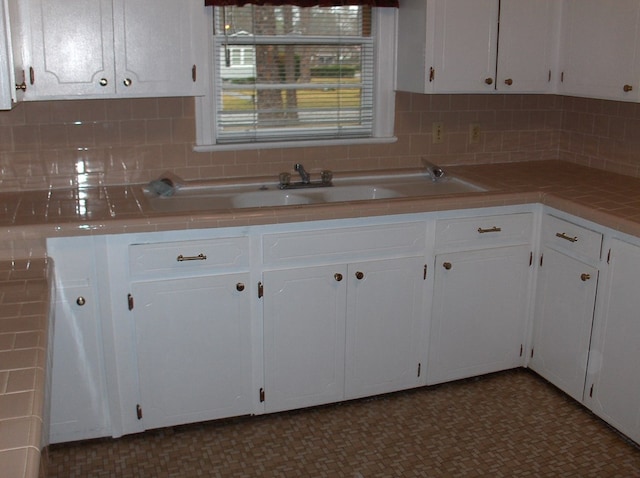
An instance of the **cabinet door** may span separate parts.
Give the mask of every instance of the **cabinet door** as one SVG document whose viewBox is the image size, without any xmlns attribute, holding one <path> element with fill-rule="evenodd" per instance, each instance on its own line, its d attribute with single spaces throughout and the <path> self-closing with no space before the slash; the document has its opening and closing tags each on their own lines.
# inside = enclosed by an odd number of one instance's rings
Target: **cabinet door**
<svg viewBox="0 0 640 478">
<path fill-rule="evenodd" d="M 551 80 L 554 48 L 557 43 L 557 36 L 556 19 L 559 13 L 558 2 L 554 0 L 502 0 L 500 4 L 500 23 L 498 57 L 498 75 L 496 81 L 496 89 L 503 92 L 550 92 L 553 86 Z"/>
<path fill-rule="evenodd" d="M 345 331 L 347 282 L 345 266 L 322 266 L 315 267 L 264 272 L 264 306 L 265 408 L 270 412 L 341 401 L 344 397 Z"/>
<path fill-rule="evenodd" d="M 611 247 L 610 262 L 604 284 L 601 305 L 594 321 L 594 329 L 588 369 L 587 384 L 584 401 L 596 414 L 636 442 L 640 442 L 640 374 L 637 367 L 640 362 L 640 296 L 638 284 L 640 283 L 640 247 L 620 241 L 614 240 Z"/>
<path fill-rule="evenodd" d="M 567 0 L 565 4 L 562 28 L 563 39 L 562 46 L 562 81 L 560 85 L 560 93 L 611 99 L 634 101 L 638 98 L 639 83 L 637 50 L 640 3 L 636 0 Z"/>
<path fill-rule="evenodd" d="M 132 287 L 140 395 L 144 425 L 147 429 L 250 413 L 251 407 L 250 398 L 251 378 L 249 293 L 240 284 L 248 284 L 248 274 L 230 274 L 226 275 L 134 283 Z"/>
<path fill-rule="evenodd" d="M 494 90 L 496 67 L 498 16 L 498 0 L 435 0 L 434 61 L 434 91 L 439 93 L 456 92 L 490 92 Z"/>
<path fill-rule="evenodd" d="M 528 245 L 517 246 L 437 255 L 435 263 L 435 281 L 429 344 L 429 355 L 427 380 L 430 384 L 488 373 L 523 365 L 524 325 L 527 317 L 530 250 Z"/>
<path fill-rule="evenodd" d="M 424 316 L 422 307 L 425 290 L 424 257 L 401 258 L 349 265 L 348 270 L 346 372 L 346 398 L 353 398 L 390 392 L 418 385 L 421 373 L 420 356 L 423 335 L 422 326 Z"/>
<path fill-rule="evenodd" d="M 578 401 L 582 401 L 584 388 L 592 326 L 598 274 L 597 269 L 549 248 L 545 247 L 543 251 L 543 263 L 539 270 L 534 325 L 534 334 L 530 365 L 532 369 Z"/>
<path fill-rule="evenodd" d="M 33 70 L 33 81 L 31 85 L 27 74 L 27 89 L 24 98 L 30 98 L 62 96 L 69 97 L 84 95 L 108 95 L 114 93 L 113 20 L 111 0 L 29 0 L 29 10 L 28 14 L 31 28 L 31 66 Z"/>
<path fill-rule="evenodd" d="M 202 93 L 206 76 L 205 69 L 198 63 L 205 57 L 197 54 L 206 50 L 201 46 L 207 43 L 205 25 L 202 21 L 205 16 L 203 3 L 198 0 L 177 1 L 173 0 L 114 0 L 114 29 L 116 60 L 116 90 L 119 95 L 136 96 L 184 96 Z"/>
</svg>

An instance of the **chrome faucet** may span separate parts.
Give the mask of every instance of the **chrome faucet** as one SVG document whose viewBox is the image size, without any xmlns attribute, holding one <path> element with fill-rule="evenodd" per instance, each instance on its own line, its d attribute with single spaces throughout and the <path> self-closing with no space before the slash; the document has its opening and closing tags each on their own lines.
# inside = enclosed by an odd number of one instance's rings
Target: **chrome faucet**
<svg viewBox="0 0 640 478">
<path fill-rule="evenodd" d="M 433 181 L 436 182 L 443 179 L 446 174 L 444 170 L 440 167 L 430 162 L 423 158 L 422 157 L 422 162 L 425 167 L 427 172 Z"/>
<path fill-rule="evenodd" d="M 298 172 L 300 174 L 301 180 L 303 184 L 309 184 L 310 182 L 310 177 L 309 173 L 306 172 L 302 164 L 297 162 L 294 166 L 294 170 Z"/>
</svg>

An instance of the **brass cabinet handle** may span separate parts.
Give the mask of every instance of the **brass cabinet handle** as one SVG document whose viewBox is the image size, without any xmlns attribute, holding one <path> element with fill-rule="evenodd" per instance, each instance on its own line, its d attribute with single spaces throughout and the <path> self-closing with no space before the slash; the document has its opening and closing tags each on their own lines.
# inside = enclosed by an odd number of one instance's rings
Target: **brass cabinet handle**
<svg viewBox="0 0 640 478">
<path fill-rule="evenodd" d="M 444 261 L 443 266 L 446 270 L 450 270 L 452 268 L 452 264 L 449 262 L 445 262 Z"/>
<path fill-rule="evenodd" d="M 339 282 L 342 281 L 343 277 L 343 275 L 339 273 L 335 273 L 334 275 L 334 279 Z"/>
<path fill-rule="evenodd" d="M 591 279 L 591 278 L 590 274 L 586 273 L 582 273 L 580 277 L 582 281 L 586 281 Z"/>
<path fill-rule="evenodd" d="M 79 296 L 76 301 L 76 304 L 79 306 L 84 306 L 86 303 L 86 299 L 84 297 L 80 296 Z"/>
<path fill-rule="evenodd" d="M 132 84 L 132 80 L 129 78 L 125 78 L 125 80 L 123 82 L 124 86 L 127 87 L 131 86 Z"/>
<path fill-rule="evenodd" d="M 206 260 L 207 258 L 206 254 L 201 253 L 196 256 L 183 256 L 182 254 L 177 256 L 177 261 L 180 262 L 189 261 L 202 260 Z"/>
<path fill-rule="evenodd" d="M 578 241 L 578 237 L 576 236 L 572 237 L 567 235 L 567 234 L 563 232 L 561 233 L 556 233 L 556 237 L 566 240 L 572 243 L 574 243 Z"/>
<path fill-rule="evenodd" d="M 479 227 L 477 231 L 478 231 L 479 234 L 489 233 L 496 232 L 501 232 L 502 229 L 499 227 L 493 226 L 495 227 L 489 228 L 483 228 Z"/>
<path fill-rule="evenodd" d="M 108 80 L 105 78 L 101 78 L 99 81 L 100 86 L 104 86 L 103 87 L 108 85 Z"/>
<path fill-rule="evenodd" d="M 245 284 L 240 282 L 239 281 L 236 285 L 236 289 L 239 293 L 240 292 L 244 291 L 245 287 Z"/>
<path fill-rule="evenodd" d="M 485 79 L 485 83 L 488 85 L 492 85 L 493 83 L 493 78 L 489 77 Z"/>
<path fill-rule="evenodd" d="M 360 271 L 358 271 L 355 273 L 355 277 L 359 280 L 362 280 L 364 277 L 364 273 Z"/>
<path fill-rule="evenodd" d="M 16 91 L 26 91 L 27 87 L 26 83 L 23 79 L 23 82 L 19 84 L 17 83 L 16 82 L 15 87 Z"/>
<path fill-rule="evenodd" d="M 505 79 L 504 83 L 506 84 L 504 85 L 511 86 L 513 84 L 513 80 L 511 78 L 507 78 L 508 79 Z"/>
<path fill-rule="evenodd" d="M 623 87 L 623 91 L 626 92 L 631 92 L 633 90 L 633 86 L 628 84 L 625 84 Z"/>
</svg>

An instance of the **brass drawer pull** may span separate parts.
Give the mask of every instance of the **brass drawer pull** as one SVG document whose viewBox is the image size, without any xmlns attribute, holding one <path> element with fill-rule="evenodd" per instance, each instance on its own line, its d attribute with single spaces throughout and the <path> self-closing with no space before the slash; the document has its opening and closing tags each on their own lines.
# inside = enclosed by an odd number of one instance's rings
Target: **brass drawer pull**
<svg viewBox="0 0 640 478">
<path fill-rule="evenodd" d="M 206 260 L 207 256 L 202 253 L 201 253 L 196 256 L 183 256 L 182 254 L 177 256 L 177 260 L 178 262 L 189 261 L 202 260 Z"/>
<path fill-rule="evenodd" d="M 481 234 L 485 233 L 500 232 L 501 232 L 502 229 L 499 227 L 493 226 L 495 227 L 485 229 L 480 227 L 477 231 Z"/>
<path fill-rule="evenodd" d="M 577 236 L 571 237 L 566 234 L 567 233 L 561 232 L 563 233 L 556 233 L 556 237 L 558 237 L 560 238 L 568 241 L 574 243 L 578 241 L 578 237 Z"/>
<path fill-rule="evenodd" d="M 239 293 L 240 292 L 244 291 L 245 287 L 245 284 L 241 282 L 238 282 L 236 285 L 236 289 Z"/>
<path fill-rule="evenodd" d="M 582 281 L 586 281 L 591 279 L 591 278 L 590 274 L 586 273 L 582 273 L 580 277 Z"/>
<path fill-rule="evenodd" d="M 335 273 L 334 275 L 334 279 L 339 282 L 342 281 L 343 277 L 343 275 L 339 273 Z"/>
<path fill-rule="evenodd" d="M 452 264 L 449 262 L 445 262 L 444 261 L 443 266 L 446 270 L 450 270 L 452 268 Z"/>
</svg>

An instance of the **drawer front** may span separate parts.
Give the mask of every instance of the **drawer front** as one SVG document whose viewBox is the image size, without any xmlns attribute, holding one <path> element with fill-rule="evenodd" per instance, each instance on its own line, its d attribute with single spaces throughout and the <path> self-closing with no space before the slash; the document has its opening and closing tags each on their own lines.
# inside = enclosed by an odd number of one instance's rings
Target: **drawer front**
<svg viewBox="0 0 640 478">
<path fill-rule="evenodd" d="M 263 235 L 263 260 L 265 264 L 280 264 L 301 261 L 310 262 L 353 261 L 372 256 L 378 257 L 408 254 L 415 255 L 424 254 L 426 239 L 426 225 L 422 222 L 411 223 L 393 224 L 381 226 L 369 226 L 311 231 L 269 234 Z"/>
<path fill-rule="evenodd" d="M 162 243 L 134 244 L 129 246 L 130 272 L 132 276 L 150 273 L 179 273 L 183 271 L 214 270 L 245 269 L 249 267 L 250 250 L 249 237 L 235 237 L 220 239 L 170 242 Z"/>
<path fill-rule="evenodd" d="M 542 243 L 558 250 L 569 252 L 573 254 L 594 260 L 599 260 L 601 252 L 602 238 L 602 234 L 584 227 L 550 215 L 546 215 L 543 219 L 542 228 Z"/>
<path fill-rule="evenodd" d="M 436 224 L 436 246 L 437 250 L 491 247 L 496 245 L 517 244 L 523 244 L 531 242 L 533 227 L 533 215 L 529 213 L 519 213 L 517 214 L 470 217 L 466 218 L 444 219 L 438 220 Z"/>
</svg>

